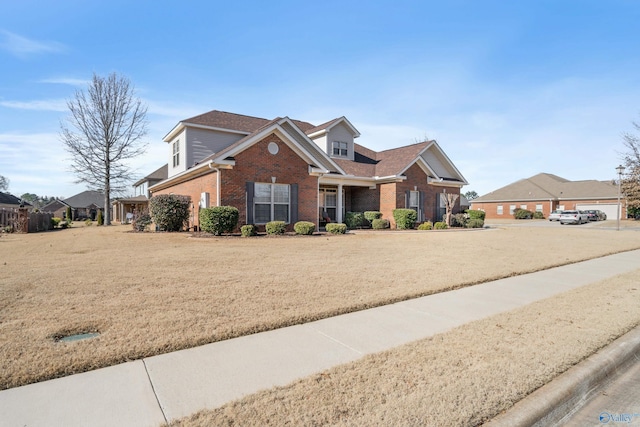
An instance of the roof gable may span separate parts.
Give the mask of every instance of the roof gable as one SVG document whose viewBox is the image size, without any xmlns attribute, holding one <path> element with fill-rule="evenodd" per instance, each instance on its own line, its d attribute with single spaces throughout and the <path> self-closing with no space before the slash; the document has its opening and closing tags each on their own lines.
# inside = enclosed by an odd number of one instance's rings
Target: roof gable
<svg viewBox="0 0 640 427">
<path fill-rule="evenodd" d="M 360 136 L 360 132 L 356 129 L 346 117 L 343 116 L 338 118 L 331 120 L 318 126 L 316 126 L 307 130 L 303 129 L 308 136 L 312 138 L 319 136 L 330 131 L 334 127 L 342 123 L 346 126 L 355 139 Z"/>
<path fill-rule="evenodd" d="M 90 206 L 93 204 L 100 208 L 104 208 L 104 194 L 100 192 L 91 190 L 88 190 L 63 200 L 64 203 L 73 208 L 85 208 Z"/>
<path fill-rule="evenodd" d="M 19 198 L 11 194 L 7 193 L 0 192 L 0 204 L 5 205 L 14 205 L 17 207 L 22 203 L 26 205 L 30 206 L 30 204 L 26 202 L 21 202 L 23 201 Z"/>
<path fill-rule="evenodd" d="M 609 183 L 595 180 L 571 181 L 553 174 L 541 173 L 531 177 L 519 180 L 511 184 L 500 188 L 478 198 L 473 200 L 473 203 L 496 201 L 531 200 L 566 199 L 614 198 L 617 198 L 617 188 Z"/>
</svg>

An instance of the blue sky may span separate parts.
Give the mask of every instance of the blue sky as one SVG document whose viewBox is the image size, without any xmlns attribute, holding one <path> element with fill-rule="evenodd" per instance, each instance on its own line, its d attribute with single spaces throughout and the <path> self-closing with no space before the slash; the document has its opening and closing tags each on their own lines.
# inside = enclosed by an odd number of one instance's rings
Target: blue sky
<svg viewBox="0 0 640 427">
<path fill-rule="evenodd" d="M 0 174 L 10 179 L 10 193 L 69 197 L 85 189 L 68 170 L 68 157 L 59 138 L 60 121 L 67 116 L 66 100 L 85 87 L 94 72 L 104 76 L 114 71 L 129 78 L 148 107 L 149 130 L 147 154 L 131 162 L 137 180 L 167 162 L 169 152 L 161 138 L 180 120 L 214 109 L 267 118 L 286 116 L 318 124 L 345 115 L 361 133 L 358 143 L 379 151 L 429 138 L 436 139 L 470 184 L 461 191 L 475 190 L 481 195 L 525 177 L 548 171 L 571 180 L 615 178 L 623 147 L 621 133 L 632 130 L 631 121 L 640 119 L 640 2 L 632 1 L 420 1 L 193 1 L 189 2 L 60 0 L 56 2 L 23 0 L 3 3 L 0 28 Z"/>
</svg>

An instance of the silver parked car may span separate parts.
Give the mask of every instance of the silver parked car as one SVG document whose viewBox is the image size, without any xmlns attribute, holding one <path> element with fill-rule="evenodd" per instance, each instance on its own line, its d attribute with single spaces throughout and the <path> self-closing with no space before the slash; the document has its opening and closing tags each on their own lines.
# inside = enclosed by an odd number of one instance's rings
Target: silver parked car
<svg viewBox="0 0 640 427">
<path fill-rule="evenodd" d="M 575 210 L 567 210 L 562 213 L 559 220 L 562 225 L 571 223 L 576 224 L 580 224 L 584 223 L 589 222 L 588 214 L 584 213 L 583 211 Z"/>
<path fill-rule="evenodd" d="M 549 214 L 548 219 L 550 221 L 559 221 L 560 219 L 561 214 L 565 211 L 562 210 L 554 210 Z"/>
</svg>

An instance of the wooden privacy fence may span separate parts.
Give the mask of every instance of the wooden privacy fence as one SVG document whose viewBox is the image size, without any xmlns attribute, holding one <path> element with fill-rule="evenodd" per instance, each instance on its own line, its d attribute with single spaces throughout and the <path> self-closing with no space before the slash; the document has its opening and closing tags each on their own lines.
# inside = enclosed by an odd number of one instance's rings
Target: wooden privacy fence
<svg viewBox="0 0 640 427">
<path fill-rule="evenodd" d="M 0 228 L 4 229 L 10 227 L 12 231 L 33 232 L 46 231 L 52 229 L 51 222 L 53 215 L 52 213 L 22 211 L 18 209 L 6 208 L 2 208 L 0 211 Z"/>
</svg>

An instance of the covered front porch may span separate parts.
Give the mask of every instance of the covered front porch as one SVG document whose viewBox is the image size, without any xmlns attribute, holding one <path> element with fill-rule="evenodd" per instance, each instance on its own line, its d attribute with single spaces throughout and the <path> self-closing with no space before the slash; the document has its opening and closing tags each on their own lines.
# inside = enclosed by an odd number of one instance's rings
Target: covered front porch
<svg viewBox="0 0 640 427">
<path fill-rule="evenodd" d="M 318 223 L 320 227 L 324 227 L 328 223 L 343 223 L 346 212 L 355 211 L 361 212 L 368 211 L 376 211 L 380 210 L 380 188 L 376 183 L 374 179 L 347 179 L 324 176 L 319 179 L 318 192 Z"/>
<path fill-rule="evenodd" d="M 129 223 L 133 218 L 135 212 L 140 212 L 148 208 L 148 197 L 141 195 L 136 197 L 119 199 L 112 201 L 112 220 L 124 224 Z"/>
</svg>

